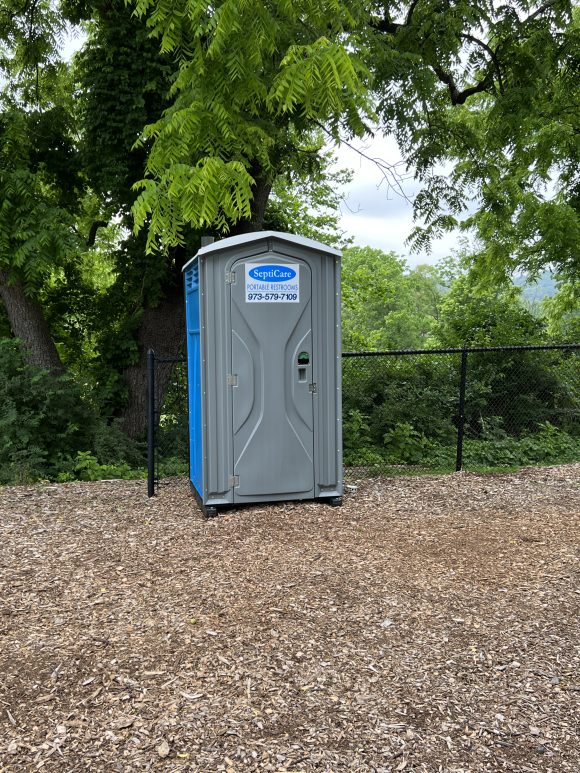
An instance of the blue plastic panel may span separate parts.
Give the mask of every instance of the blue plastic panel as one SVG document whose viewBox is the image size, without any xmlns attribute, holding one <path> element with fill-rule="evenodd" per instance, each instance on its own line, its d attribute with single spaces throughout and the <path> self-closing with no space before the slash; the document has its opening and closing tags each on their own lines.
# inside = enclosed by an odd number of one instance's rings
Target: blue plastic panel
<svg viewBox="0 0 580 773">
<path fill-rule="evenodd" d="M 200 306 L 198 262 L 194 261 L 187 270 L 185 276 L 185 288 L 187 335 L 189 400 L 190 467 L 190 479 L 199 495 L 203 497 L 203 461 L 202 438 L 202 394 L 201 371 L 200 328 Z"/>
</svg>

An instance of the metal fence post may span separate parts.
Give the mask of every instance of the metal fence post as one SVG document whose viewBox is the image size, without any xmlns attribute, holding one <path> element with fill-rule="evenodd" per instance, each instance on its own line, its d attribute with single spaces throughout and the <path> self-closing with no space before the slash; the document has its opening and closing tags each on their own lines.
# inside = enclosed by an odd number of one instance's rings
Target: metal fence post
<svg viewBox="0 0 580 773">
<path fill-rule="evenodd" d="M 155 391 L 155 354 L 153 349 L 149 349 L 147 353 L 147 381 L 148 385 L 147 402 L 147 414 L 148 418 L 147 431 L 147 483 L 148 497 L 153 497 L 155 492 Z"/>
<path fill-rule="evenodd" d="M 462 467 L 463 453 L 463 445 L 465 418 L 465 398 L 467 370 L 468 349 L 462 349 L 460 380 L 459 403 L 459 414 L 457 440 L 456 467 L 456 471 L 461 471 Z"/>
</svg>

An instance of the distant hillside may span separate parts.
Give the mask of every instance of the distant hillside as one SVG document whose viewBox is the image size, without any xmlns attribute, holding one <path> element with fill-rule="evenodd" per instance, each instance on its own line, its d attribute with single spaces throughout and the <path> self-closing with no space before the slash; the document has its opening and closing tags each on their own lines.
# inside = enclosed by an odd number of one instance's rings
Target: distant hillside
<svg viewBox="0 0 580 773">
<path fill-rule="evenodd" d="M 538 302 L 547 297 L 551 297 L 555 295 L 557 290 L 555 281 L 551 272 L 545 271 L 538 277 L 537 281 L 533 282 L 529 281 L 527 275 L 521 275 L 513 278 L 513 283 L 518 287 L 522 288 L 523 297 L 530 302 Z"/>
</svg>

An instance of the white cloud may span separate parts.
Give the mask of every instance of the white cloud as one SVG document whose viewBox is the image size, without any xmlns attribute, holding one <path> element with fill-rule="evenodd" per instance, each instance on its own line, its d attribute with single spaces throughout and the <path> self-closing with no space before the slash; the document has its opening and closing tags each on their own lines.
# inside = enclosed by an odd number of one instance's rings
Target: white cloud
<svg viewBox="0 0 580 773">
<path fill-rule="evenodd" d="M 341 218 L 340 222 L 341 226 L 346 233 L 354 238 L 354 243 L 359 246 L 369 246 L 381 249 L 385 251 L 392 251 L 405 258 L 410 266 L 414 266 L 427 263 L 432 264 L 451 254 L 452 250 L 458 247 L 458 236 L 454 233 L 447 234 L 433 243 L 431 253 L 412 253 L 409 246 L 404 243 L 413 228 L 413 221 L 410 213 L 405 215 L 377 217 L 364 216 L 361 212 L 357 214 L 345 213 Z"/>
</svg>

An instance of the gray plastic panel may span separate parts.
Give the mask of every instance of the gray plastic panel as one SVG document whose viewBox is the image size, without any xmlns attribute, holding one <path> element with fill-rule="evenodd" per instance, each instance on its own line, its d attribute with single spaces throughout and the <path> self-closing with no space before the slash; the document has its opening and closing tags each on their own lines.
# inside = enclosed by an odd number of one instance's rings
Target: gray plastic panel
<svg viewBox="0 0 580 773">
<path fill-rule="evenodd" d="M 204 443 L 204 498 L 213 503 L 232 502 L 233 497 L 229 481 L 231 470 L 231 433 L 229 432 L 230 416 L 227 386 L 226 382 L 228 349 L 227 337 L 229 329 L 225 303 L 225 277 L 219 262 L 200 260 L 200 281 L 202 289 L 202 371 L 203 375 L 202 394 L 204 425 L 203 429 Z"/>
<path fill-rule="evenodd" d="M 285 243 L 335 256 L 341 257 L 341 251 L 337 249 L 308 238 L 288 233 L 272 231 L 264 231 L 243 234 L 219 240 L 201 247 L 194 258 L 187 262 L 183 268 L 184 272 L 195 258 L 213 253 L 221 252 L 227 249 L 232 249 L 239 254 L 246 254 L 248 249 L 252 249 L 263 240 L 269 241 L 269 247 L 259 247 L 259 251 L 271 249 L 275 240 L 279 246 Z"/>
<path fill-rule="evenodd" d="M 307 497 L 314 497 L 314 445 L 313 416 L 315 396 L 310 387 L 312 380 L 312 330 L 311 273 L 308 264 L 303 261 L 289 263 L 288 259 L 271 252 L 253 258 L 257 265 L 290 265 L 298 267 L 300 291 L 299 303 L 246 303 L 245 276 L 246 258 L 232 266 L 237 281 L 231 286 L 232 342 L 232 369 L 238 383 L 232 387 L 233 401 L 234 475 L 239 476 L 239 485 L 234 488 L 234 502 L 255 501 L 272 494 L 286 495 L 300 493 Z M 300 351 L 308 354 L 310 364 L 301 366 L 298 361 Z"/>
</svg>

